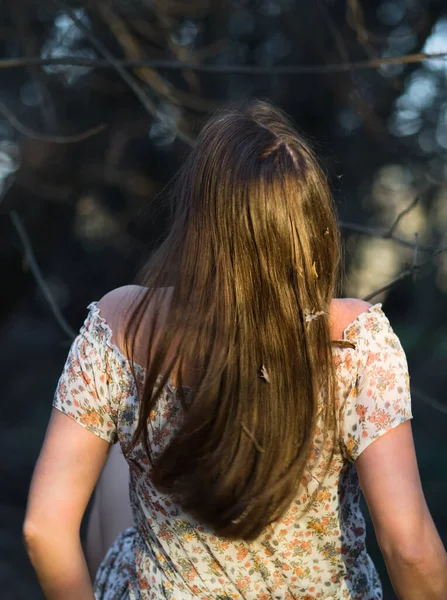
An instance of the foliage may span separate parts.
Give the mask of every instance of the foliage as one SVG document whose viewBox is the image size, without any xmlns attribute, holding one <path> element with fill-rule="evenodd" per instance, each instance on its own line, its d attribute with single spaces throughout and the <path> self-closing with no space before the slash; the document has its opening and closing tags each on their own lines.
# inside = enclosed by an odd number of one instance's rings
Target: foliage
<svg viewBox="0 0 447 600">
<path fill-rule="evenodd" d="M 446 184 L 447 108 L 444 97 L 447 84 L 447 18 L 442 0 L 403 1 L 335 0 L 231 0 L 225 3 L 209 0 L 117 0 L 81 2 L 22 2 L 3 0 L 0 34 L 0 196 L 1 260 L 3 274 L 1 323 L 5 350 L 17 360 L 5 373 L 5 421 L 17 433 L 28 427 L 25 415 L 17 418 L 17 404 L 24 401 L 27 415 L 38 415 L 41 425 L 65 350 L 56 343 L 71 337 L 84 315 L 86 303 L 132 278 L 146 250 L 154 245 L 163 231 L 164 206 L 152 211 L 154 198 L 181 162 L 203 120 L 216 107 L 251 96 L 267 97 L 288 112 L 313 142 L 329 173 L 346 237 L 345 293 L 387 301 L 385 308 L 405 344 L 413 376 L 417 442 L 442 440 L 442 419 L 446 419 L 442 391 L 446 385 L 445 362 L 447 271 L 447 188 Z M 23 506 L 29 472 L 41 438 L 20 443 L 25 474 L 10 505 Z M 445 536 L 447 529 L 436 490 L 446 490 L 445 479 L 427 468 L 429 499 Z M 34 367 L 40 348 L 53 348 L 37 374 Z M 32 363 L 19 386 L 17 371 L 26 356 Z M 440 470 L 447 460 L 446 452 L 437 454 Z M 432 461 L 431 455 L 422 455 L 422 468 Z M 37 396 L 35 386 L 45 372 Z M 19 466 L 11 459 L 11 470 Z"/>
</svg>

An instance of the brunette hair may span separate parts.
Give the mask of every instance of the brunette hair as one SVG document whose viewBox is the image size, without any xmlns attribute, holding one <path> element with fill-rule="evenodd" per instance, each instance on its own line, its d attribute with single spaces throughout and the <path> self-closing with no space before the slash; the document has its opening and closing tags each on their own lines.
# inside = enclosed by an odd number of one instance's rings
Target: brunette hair
<svg viewBox="0 0 447 600">
<path fill-rule="evenodd" d="M 334 431 L 334 375 L 328 314 L 336 286 L 339 257 L 339 234 L 326 178 L 308 144 L 294 129 L 284 114 L 267 103 L 258 101 L 241 108 L 222 111 L 206 122 L 190 155 L 168 188 L 172 204 L 172 225 L 165 240 L 143 268 L 140 281 L 147 291 L 134 309 L 126 337 L 132 357 L 137 330 L 150 306 L 161 305 L 158 289 L 173 285 L 172 295 L 155 344 L 156 319 L 147 340 L 148 352 L 146 376 L 140 400 L 139 423 L 132 443 L 142 443 L 153 466 L 153 480 L 157 488 L 176 497 L 185 509 L 213 528 L 218 535 L 249 540 L 257 538 L 266 526 L 282 516 L 295 496 L 312 450 L 317 414 L 324 424 L 324 436 Z M 151 416 L 164 387 L 175 370 L 177 387 L 183 388 L 182 376 L 191 365 L 195 376 L 191 402 L 182 401 L 184 416 L 181 426 L 161 456 L 154 456 L 148 436 Z M 318 401 L 324 393 L 325 403 Z"/>
</svg>

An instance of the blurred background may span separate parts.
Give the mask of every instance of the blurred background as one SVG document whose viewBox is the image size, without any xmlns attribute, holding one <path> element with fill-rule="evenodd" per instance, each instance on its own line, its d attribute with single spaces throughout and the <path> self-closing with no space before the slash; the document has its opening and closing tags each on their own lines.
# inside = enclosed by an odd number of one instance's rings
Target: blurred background
<svg viewBox="0 0 447 600">
<path fill-rule="evenodd" d="M 0 26 L 0 304 L 0 376 L 2 380 L 0 434 L 0 591 L 5 600 L 42 598 L 21 543 L 21 528 L 29 483 L 48 419 L 53 392 L 72 338 L 84 319 L 88 303 L 132 279 L 141 261 L 163 232 L 163 206 L 151 212 L 151 201 L 180 165 L 205 117 L 218 107 L 250 97 L 268 98 L 284 109 L 311 140 L 329 175 L 345 240 L 343 295 L 381 301 L 408 355 L 413 393 L 415 438 L 425 492 L 438 529 L 447 543 L 447 397 L 447 10 L 444 0 L 136 0 L 46 1 L 2 0 Z M 394 598 L 373 533 L 368 542 L 384 583 L 385 599 Z"/>
</svg>

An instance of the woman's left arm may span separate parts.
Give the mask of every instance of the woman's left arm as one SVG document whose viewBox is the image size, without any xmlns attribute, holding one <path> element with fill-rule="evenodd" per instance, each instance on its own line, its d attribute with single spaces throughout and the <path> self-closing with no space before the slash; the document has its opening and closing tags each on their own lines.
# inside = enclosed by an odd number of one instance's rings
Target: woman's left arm
<svg viewBox="0 0 447 600">
<path fill-rule="evenodd" d="M 45 596 L 49 600 L 94 600 L 94 594 L 80 540 L 80 525 L 89 500 L 106 460 L 110 444 L 79 424 L 68 416 L 57 410 L 53 409 L 44 444 L 33 475 L 23 532 L 27 550 Z"/>
</svg>

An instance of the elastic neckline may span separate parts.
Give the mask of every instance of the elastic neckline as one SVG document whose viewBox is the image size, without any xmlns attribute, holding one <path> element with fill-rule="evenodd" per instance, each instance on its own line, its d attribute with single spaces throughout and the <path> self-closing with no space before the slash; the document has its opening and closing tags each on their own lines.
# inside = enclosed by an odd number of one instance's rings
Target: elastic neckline
<svg viewBox="0 0 447 600">
<path fill-rule="evenodd" d="M 89 304 L 87 308 L 90 312 L 90 316 L 95 317 L 105 334 L 104 340 L 108 348 L 114 352 L 118 356 L 121 361 L 127 365 L 131 365 L 144 376 L 146 371 L 146 367 L 135 361 L 131 361 L 116 344 L 112 342 L 113 333 L 111 328 L 104 317 L 102 316 L 98 305 L 98 301 L 94 301 Z M 191 390 L 192 388 L 188 386 L 183 386 L 179 387 L 174 385 L 170 376 L 166 381 L 165 385 L 172 393 L 177 394 L 179 389 L 187 392 Z M 161 381 L 164 377 L 162 373 L 157 376 L 157 382 Z"/>
<path fill-rule="evenodd" d="M 121 361 L 128 365 L 132 364 L 134 368 L 142 374 L 146 373 L 146 367 L 134 361 L 129 360 L 118 346 L 112 342 L 113 332 L 106 320 L 101 314 L 97 301 L 92 301 L 87 308 L 90 312 L 91 316 L 96 318 L 105 334 L 104 339 L 107 346 L 119 357 Z M 342 335 L 341 340 L 348 341 L 348 335 L 351 330 L 362 325 L 364 320 L 368 318 L 374 312 L 379 314 L 383 314 L 381 303 L 377 303 L 368 307 L 368 310 L 361 313 L 350 323 L 344 328 Z M 179 389 L 186 391 L 190 391 L 193 389 L 189 386 L 182 386 L 180 388 L 174 385 L 170 376 L 165 383 L 166 387 L 176 394 Z M 157 381 L 162 379 L 164 375 L 161 374 L 157 377 Z"/>
<path fill-rule="evenodd" d="M 352 322 L 347 325 L 343 331 L 341 339 L 344 341 L 348 341 L 348 334 L 350 330 L 355 328 L 360 325 L 362 325 L 364 320 L 370 316 L 374 312 L 384 315 L 382 308 L 382 303 L 377 303 L 370 306 L 367 311 L 360 313 Z"/>
</svg>

